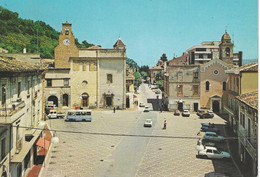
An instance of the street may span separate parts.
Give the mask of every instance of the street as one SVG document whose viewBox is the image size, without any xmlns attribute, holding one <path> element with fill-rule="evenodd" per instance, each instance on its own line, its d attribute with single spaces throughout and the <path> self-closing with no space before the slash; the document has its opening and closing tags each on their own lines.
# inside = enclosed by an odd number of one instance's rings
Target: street
<svg viewBox="0 0 260 177">
<path fill-rule="evenodd" d="M 120 176 L 129 177 L 135 176 L 138 177 L 149 176 L 200 177 L 207 173 L 216 171 L 229 174 L 229 176 L 239 177 L 240 175 L 232 160 L 216 160 L 197 158 L 197 154 L 196 145 L 198 138 L 202 138 L 203 134 L 197 135 L 202 123 L 213 123 L 222 130 L 220 134 L 224 135 L 224 131 L 225 121 L 216 115 L 213 119 L 198 119 L 197 115 L 193 114 L 189 117 L 174 116 L 172 112 L 161 112 L 157 111 L 143 112 L 143 108 L 139 108 L 133 111 L 118 110 L 114 114 L 112 110 L 100 111 L 93 111 L 92 118 L 92 122 L 66 122 L 62 119 L 52 119 L 50 128 L 57 130 L 57 135 L 60 139 L 60 143 L 51 149 L 50 159 L 43 172 L 42 176 L 47 177 L 51 176 L 56 177 L 75 176 L 96 176 L 101 177 L 105 176 L 114 177 Z M 147 103 L 147 99 L 156 99 L 156 94 L 149 89 L 147 84 L 142 84 L 139 89 L 138 99 L 139 103 L 143 102 L 153 110 L 152 103 Z M 149 128 L 143 126 L 144 122 L 148 118 L 153 120 L 153 126 Z M 94 135 L 86 134 L 83 132 L 103 133 L 107 133 L 111 135 Z M 220 145 L 223 150 L 229 151 L 225 141 Z M 162 129 L 165 118 L 167 121 L 167 130 Z M 58 130 L 72 131 L 70 133 L 64 132 L 59 132 Z M 132 136 L 116 136 L 119 134 L 126 134 Z M 151 137 L 141 137 L 138 135 L 146 135 Z M 48 124 L 50 125 L 50 119 Z"/>
</svg>

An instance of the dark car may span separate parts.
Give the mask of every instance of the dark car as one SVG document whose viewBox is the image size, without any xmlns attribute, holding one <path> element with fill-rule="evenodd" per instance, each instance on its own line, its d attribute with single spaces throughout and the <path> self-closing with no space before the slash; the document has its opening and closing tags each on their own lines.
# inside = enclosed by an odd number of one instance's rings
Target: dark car
<svg viewBox="0 0 260 177">
<path fill-rule="evenodd" d="M 200 108 L 197 112 L 197 115 L 200 116 L 204 113 L 205 113 L 205 110 L 201 109 Z"/>
<path fill-rule="evenodd" d="M 176 109 L 174 112 L 174 115 L 179 116 L 180 116 L 180 110 Z"/>
<path fill-rule="evenodd" d="M 212 127 L 202 126 L 201 129 L 202 131 L 207 132 L 213 132 L 218 133 L 221 131 L 217 128 Z"/>
<path fill-rule="evenodd" d="M 207 112 L 206 113 L 202 113 L 199 117 L 202 119 L 207 118 L 213 118 L 215 116 Z"/>
</svg>

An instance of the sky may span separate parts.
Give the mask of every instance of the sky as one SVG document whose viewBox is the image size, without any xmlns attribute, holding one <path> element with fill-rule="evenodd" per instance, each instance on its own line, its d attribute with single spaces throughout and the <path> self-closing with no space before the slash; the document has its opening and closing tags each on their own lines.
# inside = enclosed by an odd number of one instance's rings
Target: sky
<svg viewBox="0 0 260 177">
<path fill-rule="evenodd" d="M 258 43 L 257 0 L 155 0 L 0 0 L 1 6 L 15 12 L 18 12 L 20 17 L 25 19 L 40 20 L 50 25 L 55 29 L 60 32 L 63 23 L 67 21 L 72 24 L 72 30 L 75 37 L 81 41 L 85 40 L 96 45 L 100 45 L 104 48 L 112 48 L 119 36 L 126 46 L 127 50 L 127 57 L 134 59 L 140 65 L 144 65 L 155 66 L 163 53 L 166 53 L 169 61 L 175 56 L 180 56 L 189 48 L 195 45 L 199 45 L 204 41 L 220 41 L 226 29 L 235 45 L 234 52 L 243 51 L 243 59 L 258 59 Z"/>
</svg>

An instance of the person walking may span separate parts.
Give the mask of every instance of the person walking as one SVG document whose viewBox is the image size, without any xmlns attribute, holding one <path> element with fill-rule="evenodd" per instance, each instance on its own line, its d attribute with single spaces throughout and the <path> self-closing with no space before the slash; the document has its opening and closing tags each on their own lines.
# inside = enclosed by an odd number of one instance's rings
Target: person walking
<svg viewBox="0 0 260 177">
<path fill-rule="evenodd" d="M 166 119 L 165 121 L 164 119 L 164 128 L 162 129 L 166 129 L 167 123 Z"/>
<path fill-rule="evenodd" d="M 113 111 L 115 113 L 116 108 L 114 106 Z"/>
</svg>

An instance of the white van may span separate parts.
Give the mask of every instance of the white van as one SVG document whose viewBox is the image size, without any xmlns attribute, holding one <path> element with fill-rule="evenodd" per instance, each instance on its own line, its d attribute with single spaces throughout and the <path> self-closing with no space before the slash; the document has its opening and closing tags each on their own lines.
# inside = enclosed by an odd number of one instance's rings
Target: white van
<svg viewBox="0 0 260 177">
<path fill-rule="evenodd" d="M 53 119 L 57 118 L 57 111 L 55 110 L 50 110 L 48 116 L 49 119 Z"/>
</svg>

